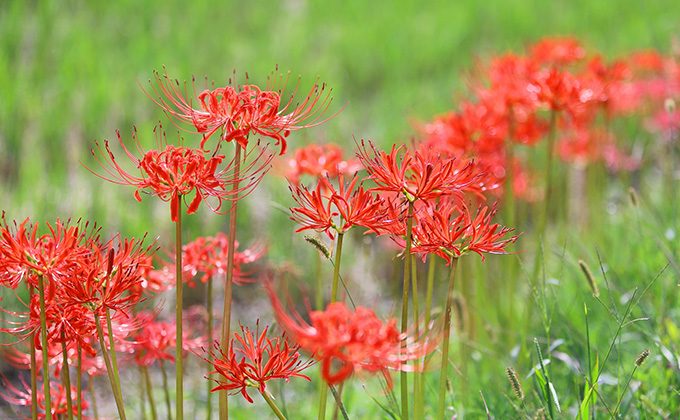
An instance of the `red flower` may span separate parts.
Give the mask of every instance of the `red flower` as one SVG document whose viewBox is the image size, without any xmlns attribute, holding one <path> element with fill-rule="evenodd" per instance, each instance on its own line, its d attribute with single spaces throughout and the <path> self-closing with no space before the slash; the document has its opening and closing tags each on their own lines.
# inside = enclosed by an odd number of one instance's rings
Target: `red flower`
<svg viewBox="0 0 680 420">
<path fill-rule="evenodd" d="M 477 252 L 483 259 L 485 253 L 497 254 L 504 253 L 507 245 L 516 241 L 517 236 L 507 237 L 512 230 L 492 223 L 492 219 L 496 212 L 495 208 L 490 210 L 486 207 L 480 208 L 473 219 L 466 208 L 462 208 L 449 201 L 440 201 L 437 207 L 428 211 L 420 212 L 416 217 L 417 222 L 414 227 L 414 245 L 411 253 L 426 255 L 435 254 L 443 258 L 449 264 L 452 258 L 456 258 L 468 252 Z"/>
<path fill-rule="evenodd" d="M 531 47 L 531 53 L 532 59 L 541 64 L 548 65 L 567 65 L 584 59 L 586 54 L 584 48 L 578 40 L 570 37 L 556 37 L 552 38 L 548 37 L 542 39 Z"/>
<path fill-rule="evenodd" d="M 203 150 L 167 145 L 164 150 L 150 150 L 140 159 L 133 155 L 124 144 L 119 132 L 116 132 L 119 142 L 124 152 L 140 172 L 139 177 L 124 170 L 117 162 L 107 140 L 103 147 L 96 142 L 98 153 L 106 162 L 100 159 L 93 148 L 92 153 L 105 173 L 91 172 L 105 180 L 117 184 L 134 186 L 136 190 L 134 195 L 137 201 L 141 201 L 140 191 L 146 190 L 157 196 L 162 200 L 171 202 L 171 219 L 177 221 L 177 198 L 194 196 L 187 208 L 188 215 L 195 212 L 205 197 L 214 197 L 218 204 L 212 211 L 219 211 L 223 199 L 229 198 L 234 199 L 250 191 L 259 181 L 268 167 L 271 157 L 267 157 L 260 162 L 257 158 L 244 173 L 243 178 L 236 179 L 231 172 L 233 161 L 222 169 L 218 169 L 225 156 L 213 154 L 207 158 Z M 227 186 L 246 181 L 238 190 L 228 189 Z M 261 157 L 265 151 L 260 151 Z"/>
<path fill-rule="evenodd" d="M 261 393 L 265 392 L 267 382 L 273 379 L 283 379 L 287 381 L 294 377 L 304 378 L 309 381 L 309 377 L 301 373 L 305 369 L 311 365 L 311 361 L 301 362 L 297 346 L 291 346 L 283 336 L 272 338 L 267 337 L 268 325 L 261 333 L 253 335 L 252 331 L 245 327 L 241 326 L 241 334 L 235 333 L 230 343 L 228 353 L 215 342 L 215 350 L 211 352 L 212 356 L 213 373 L 221 375 L 216 379 L 217 385 L 210 391 L 214 392 L 221 390 L 240 392 L 247 401 L 252 404 L 253 400 L 247 392 L 249 387 L 256 387 Z"/>
<path fill-rule="evenodd" d="M 306 187 L 292 184 L 289 187 L 295 201 L 301 206 L 291 208 L 292 220 L 302 225 L 296 232 L 312 229 L 326 233 L 329 237 L 334 238 L 331 229 L 342 234 L 355 225 L 369 227 L 373 226 L 385 216 L 379 211 L 383 200 L 379 197 L 364 189 L 356 173 L 346 186 L 342 174 L 338 178 L 338 189 L 333 185 L 328 177 L 320 178 L 314 191 L 310 192 Z"/>
<path fill-rule="evenodd" d="M 407 200 L 411 201 L 421 200 L 428 201 L 444 195 L 452 195 L 461 199 L 464 192 L 474 190 L 479 187 L 479 181 L 471 163 L 466 164 L 454 158 L 446 158 L 434 153 L 412 152 L 403 146 L 393 146 L 389 154 L 379 150 L 369 141 L 370 152 L 366 149 L 366 144 L 362 139 L 357 155 L 359 159 L 368 172 L 370 177 L 377 185 L 376 190 L 403 194 Z"/>
<path fill-rule="evenodd" d="M 288 169 L 286 175 L 289 181 L 295 185 L 299 183 L 300 175 L 307 174 L 319 178 L 326 177 L 335 178 L 342 174 L 350 175 L 361 169 L 361 165 L 355 160 L 344 160 L 342 150 L 340 147 L 334 144 L 326 144 L 322 145 L 313 144 L 296 150 L 294 157 L 288 160 Z"/>
<path fill-rule="evenodd" d="M 38 235 L 39 224 L 33 224 L 27 219 L 12 228 L 7 224 L 3 214 L 0 229 L 0 285 L 16 288 L 21 281 L 26 281 L 36 288 L 38 276 L 44 276 L 50 297 L 52 290 L 49 286 L 52 281 L 59 281 L 69 275 L 78 266 L 80 259 L 87 251 L 81 245 L 88 235 L 95 236 L 99 233 L 97 228 L 88 233 L 86 224 L 82 229 L 78 226 L 70 225 L 70 221 L 64 222 L 57 220 L 54 226 L 47 224 L 48 233 Z"/>
<path fill-rule="evenodd" d="M 355 373 L 382 373 L 391 385 L 389 370 L 409 370 L 418 368 L 408 365 L 409 361 L 421 358 L 433 350 L 437 344 L 436 340 L 425 340 L 417 341 L 399 332 L 394 319 L 384 322 L 378 318 L 372 310 L 360 306 L 353 311 L 347 308 L 344 303 L 337 302 L 329 305 L 325 311 L 311 311 L 309 324 L 303 321 L 298 313 L 288 314 L 270 286 L 266 288 L 270 296 L 275 314 L 279 323 L 290 336 L 292 340 L 321 363 L 321 373 L 324 380 L 331 385 L 341 383 Z"/>
<path fill-rule="evenodd" d="M 254 85 L 243 85 L 237 88 L 230 85 L 210 90 L 205 90 L 198 94 L 198 108 L 193 107 L 192 100 L 186 98 L 186 92 L 179 87 L 179 83 L 165 75 L 155 73 L 158 89 L 153 92 L 159 96 L 154 101 L 170 115 L 192 124 L 198 132 L 203 134 L 201 148 L 214 133 L 221 130 L 221 137 L 225 142 L 234 140 L 246 148 L 250 134 L 271 138 L 281 147 L 280 155 L 286 152 L 286 137 L 293 131 L 322 124 L 328 119 L 322 117 L 332 101 L 331 90 L 324 85 L 314 84 L 305 98 L 300 102 L 296 102 L 293 93 L 283 104 L 281 98 L 282 90 L 274 91 L 262 90 Z"/>
<path fill-rule="evenodd" d="M 227 236 L 221 232 L 212 237 L 201 237 L 183 246 L 183 268 L 184 280 L 191 287 L 195 287 L 194 278 L 201 273 L 200 281 L 204 283 L 211 277 L 215 275 L 225 275 L 226 271 L 229 242 Z M 249 273 L 242 271 L 242 265 L 253 263 L 262 257 L 266 251 L 265 247 L 261 245 L 256 245 L 251 248 L 241 251 L 237 250 L 234 254 L 233 281 L 237 284 L 244 284 L 250 281 L 248 277 Z M 234 245 L 237 249 L 239 245 L 237 241 Z"/>
<path fill-rule="evenodd" d="M 5 401 L 11 405 L 21 407 L 31 407 L 32 401 L 30 384 L 22 379 L 20 385 L 22 389 L 11 383 L 3 375 L 2 380 L 2 386 L 0 391 L 0 395 Z M 60 384 L 55 385 L 51 384 L 50 388 L 51 406 L 49 409 L 53 418 L 59 418 L 67 416 L 68 412 L 67 397 L 64 387 Z M 46 415 L 45 397 L 43 391 L 43 386 L 39 384 L 37 397 L 38 407 L 42 411 L 38 413 L 38 418 L 45 419 Z M 78 414 L 77 399 L 77 392 L 76 388 L 72 386 L 70 390 L 73 402 L 72 409 L 72 413 L 74 417 Z M 83 398 L 81 406 L 82 412 L 88 409 L 89 403 Z"/>
</svg>

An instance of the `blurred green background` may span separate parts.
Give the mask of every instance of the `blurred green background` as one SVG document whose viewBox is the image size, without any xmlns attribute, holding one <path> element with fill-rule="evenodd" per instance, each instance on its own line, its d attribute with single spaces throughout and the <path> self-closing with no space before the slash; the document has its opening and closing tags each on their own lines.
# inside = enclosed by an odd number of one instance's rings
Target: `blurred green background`
<svg viewBox="0 0 680 420">
<path fill-rule="evenodd" d="M 278 64 L 280 69 L 302 77 L 303 87 L 310 86 L 317 77 L 334 88 L 335 109 L 346 106 L 340 115 L 321 127 L 291 136 L 290 148 L 312 141 L 332 141 L 352 147 L 352 137 L 373 139 L 382 145 L 406 141 L 413 135 L 413 121 L 427 119 L 450 108 L 478 59 L 509 50 L 519 50 L 544 35 L 577 35 L 587 46 L 610 55 L 654 47 L 666 52 L 679 28 L 680 2 L 623 0 L 614 2 L 585 0 L 537 1 L 413 1 L 369 2 L 357 0 L 334 2 L 297 0 L 233 2 L 137 1 L 125 0 L 113 2 L 4 0 L 0 4 L 0 206 L 12 218 L 32 217 L 48 220 L 58 217 L 85 217 L 99 221 L 108 229 L 138 234 L 153 223 L 166 220 L 167 205 L 148 198 L 141 207 L 132 201 L 132 189 L 110 185 L 89 174 L 80 163 L 90 164 L 89 149 L 95 139 L 113 138 L 116 127 L 128 134 L 133 124 L 138 126 L 142 139 L 152 140 L 151 129 L 158 121 L 168 121 L 139 88 L 146 85 L 154 70 L 166 65 L 170 75 L 179 79 L 204 78 L 223 83 L 234 69 L 260 83 Z"/>
</svg>

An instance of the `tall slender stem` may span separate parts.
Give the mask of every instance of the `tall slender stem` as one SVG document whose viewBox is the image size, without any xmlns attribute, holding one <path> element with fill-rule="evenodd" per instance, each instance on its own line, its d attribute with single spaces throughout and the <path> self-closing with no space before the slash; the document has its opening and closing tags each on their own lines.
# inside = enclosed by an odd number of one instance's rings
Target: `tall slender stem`
<svg viewBox="0 0 680 420">
<path fill-rule="evenodd" d="M 68 358 L 68 353 L 65 338 L 65 334 L 62 330 L 61 335 L 62 357 L 62 379 L 64 388 L 66 393 L 67 405 L 67 416 L 69 420 L 73 420 L 73 404 L 71 392 L 70 376 Z"/>
<path fill-rule="evenodd" d="M 408 209 L 407 220 L 406 242 L 405 249 L 403 289 L 402 298 L 401 329 L 401 333 L 406 334 L 408 327 L 408 305 L 410 282 L 411 259 L 412 231 L 413 223 L 414 203 L 410 200 Z M 407 372 L 401 370 L 400 375 L 402 420 L 409 420 L 409 406 L 408 379 Z"/>
<path fill-rule="evenodd" d="M 77 376 L 76 380 L 77 398 L 77 419 L 82 420 L 82 347 L 79 341 L 77 344 Z"/>
<path fill-rule="evenodd" d="M 147 367 L 140 365 L 140 367 L 145 385 L 146 392 L 150 407 L 151 414 L 152 420 L 156 420 L 157 418 L 156 405 L 154 399 L 153 393 L 153 389 L 149 373 Z"/>
<path fill-rule="evenodd" d="M 94 384 L 94 377 L 90 377 L 88 380 L 88 385 L 91 403 L 92 403 L 93 414 L 95 420 L 99 420 L 97 401 L 96 396 L 96 392 Z"/>
<path fill-rule="evenodd" d="M 339 232 L 334 257 L 334 267 L 331 291 L 331 303 L 336 302 L 338 293 L 340 273 L 340 266 L 341 262 L 344 232 Z M 319 403 L 318 420 L 324 420 L 326 414 L 327 398 L 328 386 L 322 381 L 319 387 Z"/>
<path fill-rule="evenodd" d="M 413 310 L 414 314 L 413 320 L 415 327 L 415 334 L 417 338 L 420 332 L 419 319 L 419 300 L 416 255 L 411 255 L 411 274 Z M 414 373 L 413 383 L 414 397 L 414 418 L 424 418 L 424 412 L 422 388 L 422 375 L 418 368 Z M 414 360 L 414 364 L 418 365 L 420 362 Z"/>
<path fill-rule="evenodd" d="M 109 341 L 110 357 L 113 370 L 112 375 L 115 381 L 116 388 L 122 402 L 123 401 L 122 390 L 119 373 L 119 370 L 117 362 L 117 357 L 115 347 L 115 338 L 113 332 L 111 316 L 108 308 L 105 308 L 105 314 Z"/>
<path fill-rule="evenodd" d="M 207 286 L 207 301 L 208 323 L 207 327 L 208 331 L 209 345 L 213 345 L 214 340 L 213 327 L 213 276 L 209 276 Z M 209 368 L 208 370 L 207 379 L 208 377 L 207 386 L 206 413 L 207 420 L 212 419 L 212 394 L 211 390 L 213 385 L 212 380 L 212 375 Z M 207 356 L 208 360 L 208 365 L 212 366 L 213 357 L 212 352 L 208 352 Z"/>
<path fill-rule="evenodd" d="M 225 352 L 229 352 L 232 294 L 233 272 L 236 236 L 237 214 L 237 207 L 238 201 L 236 196 L 231 204 L 229 215 L 228 250 L 224 299 L 222 322 L 222 330 L 221 345 Z M 234 182 L 232 191 L 238 191 L 240 174 L 241 154 L 242 149 L 240 143 L 236 142 L 234 160 Z M 220 420 L 228 420 L 229 415 L 228 410 L 228 394 L 226 390 L 220 390 L 219 396 Z"/>
<path fill-rule="evenodd" d="M 38 416 L 37 391 L 37 361 L 35 343 L 35 332 L 32 331 L 29 336 L 30 344 L 30 355 L 31 377 L 31 406 L 32 420 L 37 420 Z M 29 301 L 31 303 L 34 292 L 33 286 L 29 286 Z"/>
<path fill-rule="evenodd" d="M 143 366 L 140 364 L 138 365 L 139 379 L 139 399 L 140 419 L 146 420 L 147 416 L 146 415 L 146 396 L 145 379 L 143 370 Z"/>
<path fill-rule="evenodd" d="M 51 405 L 49 365 L 49 360 L 47 334 L 46 317 L 45 300 L 44 279 L 41 274 L 38 278 L 39 299 L 40 305 L 41 340 L 43 379 L 43 384 L 45 404 L 46 410 L 45 409 L 46 420 L 52 420 Z"/>
<path fill-rule="evenodd" d="M 160 359 L 160 364 L 164 394 L 167 412 L 167 416 L 168 420 L 172 420 L 172 406 L 169 388 L 168 381 L 168 377 L 164 361 Z"/>
<path fill-rule="evenodd" d="M 175 224 L 176 230 L 175 235 L 176 261 L 175 265 L 176 271 L 176 309 L 176 334 L 175 357 L 176 395 L 176 416 L 177 420 L 183 420 L 183 404 L 184 400 L 183 373 L 183 333 L 182 329 L 183 311 L 183 296 L 182 255 L 182 197 L 178 194 L 176 198 L 177 216 Z"/>
<path fill-rule="evenodd" d="M 337 300 L 338 289 L 340 273 L 340 264 L 341 260 L 343 243 L 344 233 L 340 232 L 338 235 L 338 237 L 334 259 L 334 268 L 332 285 L 331 292 L 331 303 L 336 302 Z"/>
<path fill-rule="evenodd" d="M 426 296 L 424 313 L 425 321 L 425 328 L 429 328 L 431 318 L 431 314 L 432 298 L 434 286 L 434 282 L 436 270 L 436 261 L 435 257 L 430 255 L 428 265 L 427 283 Z"/>
<path fill-rule="evenodd" d="M 260 392 L 263 397 L 271 409 L 272 410 L 279 420 L 286 420 L 286 417 L 284 415 L 275 403 L 268 391 L 264 390 L 264 391 L 260 390 Z"/>
<path fill-rule="evenodd" d="M 340 411 L 342 415 L 344 420 L 348 420 L 349 419 L 348 414 L 344 405 L 342 402 L 342 397 L 341 399 L 342 391 L 342 386 L 345 384 L 343 383 L 342 382 L 340 391 L 337 391 L 335 387 L 333 386 L 329 386 L 331 392 L 335 399 L 337 406 L 337 407 Z"/>
<path fill-rule="evenodd" d="M 540 215 L 536 232 L 537 236 L 537 245 L 539 248 L 536 253 L 534 261 L 533 274 L 532 279 L 535 283 L 539 276 L 540 269 L 543 258 L 539 258 L 539 252 L 544 258 L 543 247 L 545 233 L 551 207 L 551 199 L 553 186 L 552 184 L 553 164 L 554 146 L 556 134 L 557 112 L 553 110 L 550 113 L 550 123 L 547 148 L 546 153 L 546 184 L 544 202 L 544 206 Z M 532 306 L 527 307 L 531 310 Z"/>
<path fill-rule="evenodd" d="M 436 418 L 440 419 L 444 418 L 446 402 L 446 382 L 448 378 L 447 373 L 449 360 L 448 358 L 451 326 L 451 314 L 453 303 L 453 295 L 455 280 L 455 273 L 458 263 L 458 258 L 454 257 L 451 264 L 446 303 L 443 334 L 442 353 L 442 358 L 440 374 L 439 391 L 439 401 Z"/>
<path fill-rule="evenodd" d="M 104 360 L 107 370 L 107 374 L 111 385 L 114 398 L 120 419 L 125 420 L 126 418 L 124 404 L 121 393 L 120 393 L 114 376 L 112 362 L 105 342 L 103 329 L 99 317 L 95 311 L 94 316 L 99 342 Z M 116 350 L 112 348 L 111 351 L 113 352 Z"/>
</svg>

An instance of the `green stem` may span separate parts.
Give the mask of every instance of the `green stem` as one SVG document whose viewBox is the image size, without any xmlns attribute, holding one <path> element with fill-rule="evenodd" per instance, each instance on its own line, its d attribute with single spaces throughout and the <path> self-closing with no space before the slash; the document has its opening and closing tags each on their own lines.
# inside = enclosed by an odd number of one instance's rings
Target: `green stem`
<svg viewBox="0 0 680 420">
<path fill-rule="evenodd" d="M 334 268 L 332 285 L 331 292 L 331 303 L 336 302 L 337 300 L 338 287 L 340 274 L 340 265 L 341 259 L 344 233 L 340 232 L 338 236 L 334 261 Z"/>
<path fill-rule="evenodd" d="M 238 200 L 234 199 L 231 204 L 229 215 L 228 250 L 224 299 L 222 322 L 222 331 L 221 344 L 223 349 L 228 354 L 230 342 L 230 331 L 231 313 L 232 295 L 233 273 L 236 234 L 237 216 L 237 208 Z M 234 177 L 235 181 L 233 185 L 232 191 L 237 191 L 239 187 L 239 183 L 241 158 L 241 145 L 237 142 L 235 148 L 234 165 Z M 229 415 L 228 410 L 228 394 L 226 390 L 220 390 L 219 397 L 220 420 L 228 420 Z"/>
<path fill-rule="evenodd" d="M 70 376 L 68 359 L 68 355 L 64 332 L 62 330 L 61 335 L 62 357 L 62 379 L 64 388 L 66 393 L 67 405 L 67 417 L 69 420 L 73 420 L 73 404 L 71 392 Z"/>
<path fill-rule="evenodd" d="M 212 346 L 214 341 L 213 326 L 213 276 L 208 277 L 207 290 L 207 301 L 208 323 L 207 327 L 208 329 L 209 345 Z M 208 378 L 207 385 L 206 416 L 207 420 L 212 419 L 212 394 L 211 390 L 213 385 L 212 382 L 212 377 L 211 370 L 209 367 L 207 377 Z M 212 352 L 209 351 L 207 355 L 208 361 L 208 365 L 212 366 L 213 357 Z"/>
<path fill-rule="evenodd" d="M 323 279 L 321 273 L 322 263 L 321 256 L 320 252 L 316 251 L 314 252 L 315 258 L 315 265 L 316 285 L 315 308 L 318 310 L 323 310 L 324 293 L 323 292 Z"/>
<path fill-rule="evenodd" d="M 122 402 L 123 401 L 122 390 L 119 373 L 119 370 L 117 362 L 117 357 L 115 347 L 115 340 L 113 332 L 111 315 L 108 308 L 105 308 L 105 315 L 106 319 L 109 342 L 109 346 L 111 362 L 113 370 L 112 375 L 115 381 L 116 388 Z"/>
<path fill-rule="evenodd" d="M 80 342 L 78 342 L 77 347 L 77 376 L 76 380 L 77 396 L 77 419 L 82 420 L 82 348 Z"/>
<path fill-rule="evenodd" d="M 167 370 L 166 372 L 165 363 L 161 359 L 160 364 L 164 394 L 167 412 L 167 416 L 168 420 L 172 420 L 172 405 L 171 401 L 169 388 Z"/>
<path fill-rule="evenodd" d="M 452 260 L 449 279 L 446 304 L 445 312 L 443 333 L 442 354 L 439 388 L 439 401 L 436 419 L 443 419 L 445 414 L 446 398 L 446 386 L 448 365 L 449 361 L 448 357 L 449 351 L 450 334 L 451 326 L 451 314 L 453 302 L 453 295 L 455 280 L 455 274 L 458 263 L 458 258 L 454 257 Z"/>
<path fill-rule="evenodd" d="M 412 296 L 413 305 L 415 332 L 416 337 L 419 337 L 419 301 L 416 258 L 413 254 L 411 257 L 411 268 L 412 288 L 413 298 Z M 424 411 L 422 390 L 422 378 L 423 380 L 422 372 L 418 369 L 416 369 L 414 375 L 413 387 L 414 393 L 414 418 L 424 418 Z M 415 361 L 414 364 L 419 365 L 419 361 Z"/>
<path fill-rule="evenodd" d="M 424 315 L 425 319 L 425 328 L 429 328 L 429 326 L 431 319 L 431 315 L 432 299 L 434 286 L 434 282 L 436 270 L 436 258 L 430 255 L 428 264 L 427 285 Z"/>
<path fill-rule="evenodd" d="M 176 198 L 177 214 L 177 219 L 175 223 L 176 230 L 175 235 L 176 261 L 175 265 L 176 271 L 176 309 L 176 334 L 175 357 L 176 395 L 176 416 L 177 420 L 183 420 L 183 404 L 184 400 L 183 373 L 183 332 L 182 328 L 183 318 L 183 287 L 182 264 L 182 197 L 178 194 Z"/>
<path fill-rule="evenodd" d="M 45 410 L 46 420 L 52 420 L 51 405 L 49 365 L 49 360 L 47 334 L 45 300 L 44 279 L 41 274 L 38 278 L 38 283 L 40 307 L 41 339 L 43 382 Z"/>
<path fill-rule="evenodd" d="M 125 420 L 126 418 L 124 405 L 121 393 L 116 385 L 116 381 L 114 376 L 112 363 L 104 338 L 104 334 L 99 317 L 95 311 L 94 316 L 99 342 L 104 360 L 107 370 L 107 375 L 112 388 L 112 390 L 118 413 L 121 420 Z M 94 387 L 92 386 L 92 390 L 91 392 L 94 396 Z M 91 377 L 89 381 L 93 381 Z M 114 351 L 116 350 L 112 349 L 110 350 Z"/>
<path fill-rule="evenodd" d="M 96 394 L 94 384 L 94 377 L 90 377 L 88 381 L 88 386 L 89 390 L 90 398 L 92 404 L 94 419 L 97 420 L 99 419 L 98 412 L 98 410 L 96 398 Z"/>
<path fill-rule="evenodd" d="M 404 253 L 405 257 L 404 264 L 404 274 L 402 300 L 401 327 L 401 333 L 404 334 L 408 331 L 408 305 L 410 282 L 411 258 L 412 232 L 413 222 L 414 204 L 411 200 L 409 203 L 407 218 L 406 244 Z M 400 389 L 402 420 L 409 420 L 409 414 L 408 375 L 403 369 L 400 373 Z"/>
<path fill-rule="evenodd" d="M 157 418 L 156 405 L 154 400 L 152 383 L 150 377 L 147 366 L 139 366 L 144 380 L 147 397 L 149 402 L 152 420 L 156 420 Z M 143 396 L 141 400 L 144 400 Z"/>
<path fill-rule="evenodd" d="M 628 378 L 626 383 L 614 409 L 613 412 L 614 417 L 617 418 L 618 412 L 619 409 L 626 392 L 628 389 L 631 381 L 634 376 L 635 373 L 638 368 L 638 365 L 636 364 L 633 369 L 633 370 Z"/>
<path fill-rule="evenodd" d="M 340 266 L 341 262 L 344 232 L 339 232 L 334 257 L 334 267 L 331 291 L 331 304 L 337 301 L 338 288 L 340 275 Z M 319 403 L 318 420 L 323 420 L 325 419 L 327 403 L 327 394 L 328 388 L 326 384 L 322 382 L 319 389 Z"/>
<path fill-rule="evenodd" d="M 342 389 L 342 387 L 339 393 L 334 386 L 329 386 L 331 392 L 335 399 L 337 406 L 339 409 L 342 415 L 344 420 L 349 420 L 348 414 L 342 401 L 341 395 Z M 344 385 L 344 383 L 340 386 Z"/>
<path fill-rule="evenodd" d="M 139 378 L 139 397 L 140 419 L 146 420 L 146 396 L 145 379 L 142 365 L 138 365 L 138 369 L 140 377 Z"/>
<path fill-rule="evenodd" d="M 29 337 L 30 343 L 30 355 L 31 377 L 31 406 L 32 420 L 37 420 L 38 416 L 37 389 L 37 361 L 35 343 L 35 333 L 32 331 Z M 32 297 L 34 292 L 33 286 L 29 286 L 29 302 L 32 301 Z"/>
<path fill-rule="evenodd" d="M 269 393 L 268 391 L 264 390 L 265 391 L 260 390 L 260 393 L 263 397 L 271 409 L 277 417 L 278 419 L 282 420 L 286 420 L 286 418 L 278 407 L 275 403 L 272 397 Z"/>
</svg>

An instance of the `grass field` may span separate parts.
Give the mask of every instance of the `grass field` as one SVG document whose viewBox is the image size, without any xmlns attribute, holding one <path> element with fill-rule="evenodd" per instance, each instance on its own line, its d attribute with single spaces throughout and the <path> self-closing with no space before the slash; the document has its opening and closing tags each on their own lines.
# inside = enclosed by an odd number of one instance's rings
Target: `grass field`
<svg viewBox="0 0 680 420">
<path fill-rule="evenodd" d="M 167 205 L 147 198 L 140 204 L 134 202 L 131 189 L 117 188 L 91 175 L 85 167 L 93 165 L 89 151 L 95 139 L 115 138 L 116 128 L 126 135 L 134 125 L 144 134 L 162 120 L 172 140 L 178 135 L 144 92 L 153 70 L 165 66 L 172 78 L 207 78 L 221 84 L 235 71 L 261 83 L 275 67 L 301 77 L 303 91 L 318 79 L 333 87 L 335 119 L 290 138 L 289 149 L 313 142 L 338 142 L 350 155 L 355 139 L 368 138 L 383 146 L 409 142 L 416 134 L 414 126 L 454 107 L 464 97 L 479 62 L 492 55 L 522 49 L 544 35 L 572 35 L 609 58 L 651 47 L 667 54 L 680 35 L 680 1 L 471 1 L 318 2 L 301 0 L 236 2 L 134 1 L 101 2 L 8 0 L 0 3 L 0 204 L 9 219 L 85 218 L 99 222 L 106 231 L 138 236 L 147 231 L 163 245 L 172 244 L 173 225 L 167 221 Z M 620 397 L 622 418 L 677 418 L 680 414 L 680 222 L 676 199 L 662 186 L 659 165 L 649 161 L 645 170 L 633 176 L 600 176 L 590 188 L 597 199 L 583 203 L 589 223 L 577 224 L 562 216 L 549 226 L 541 247 L 530 233 L 523 235 L 513 256 L 491 256 L 484 265 L 470 257 L 460 267 L 461 324 L 452 344 L 449 415 L 465 418 L 517 418 L 548 418 L 548 408 L 558 400 L 562 410 L 554 418 L 575 418 L 580 413 L 588 376 L 601 379 L 591 401 L 598 418 L 607 418 Z M 310 284 L 314 276 L 315 253 L 294 230 L 288 211 L 293 204 L 283 179 L 275 169 L 244 203 L 239 215 L 240 243 L 266 241 L 270 264 L 291 267 L 291 278 Z M 361 235 L 351 235 L 343 267 L 345 279 L 355 299 L 385 315 L 398 314 L 400 261 L 375 251 Z M 389 418 L 393 408 L 377 381 L 358 379 L 345 388 L 343 399 L 351 418 Z M 279 395 L 292 419 L 316 417 L 316 384 L 298 383 Z M 255 318 L 271 319 L 267 301 L 256 285 L 236 290 L 236 310 L 232 318 L 252 325 Z M 187 238 L 226 229 L 227 219 L 203 209 L 185 220 Z M 233 396 L 232 418 L 243 419 L 269 415 L 265 404 L 256 399 L 255 407 Z M 535 372 L 537 361 L 536 338 L 556 394 L 545 399 Z M 438 375 L 425 374 L 426 414 L 433 417 L 437 397 Z M 504 370 L 510 365 L 518 372 L 526 394 L 525 403 L 515 398 Z M 601 294 L 595 298 L 578 260 L 587 263 Z M 519 217 L 517 232 L 532 232 L 535 220 Z M 651 353 L 647 361 L 633 372 L 636 358 L 646 348 Z M 541 260 L 542 276 L 533 282 L 532 273 L 535 257 Z M 513 278 L 509 278 L 505 259 L 516 261 Z M 445 273 L 442 265 L 440 292 L 444 297 Z M 204 393 L 201 376 L 191 378 Z M 629 187 L 635 187 L 636 198 L 631 200 Z M 627 135 L 640 136 L 634 126 Z M 290 248 L 304 250 L 291 256 Z M 142 134 L 144 144 L 154 141 Z M 331 275 L 330 265 L 321 271 Z"/>
</svg>

